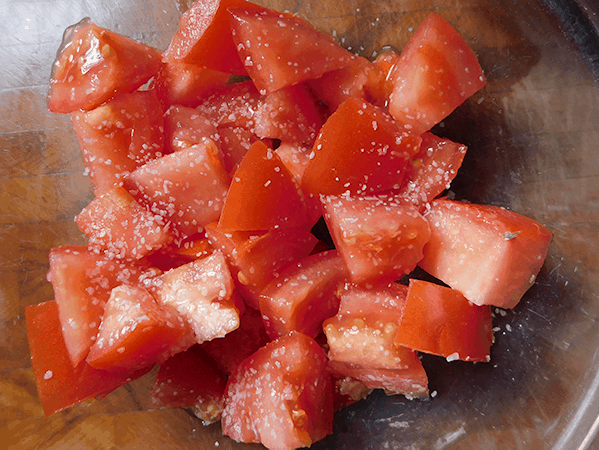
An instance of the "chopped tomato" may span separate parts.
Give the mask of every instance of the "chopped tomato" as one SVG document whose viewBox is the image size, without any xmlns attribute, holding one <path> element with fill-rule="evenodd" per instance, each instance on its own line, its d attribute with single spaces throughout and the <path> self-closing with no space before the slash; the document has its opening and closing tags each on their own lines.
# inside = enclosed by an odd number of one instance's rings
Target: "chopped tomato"
<svg viewBox="0 0 599 450">
<path fill-rule="evenodd" d="M 270 341 L 270 339 L 266 331 L 260 311 L 248 307 L 240 318 L 240 324 L 237 329 L 227 334 L 224 338 L 207 341 L 202 344 L 202 348 L 214 359 L 219 367 L 228 375 L 232 374 L 239 365 L 244 360 Z"/>
<path fill-rule="evenodd" d="M 169 225 L 161 216 L 153 214 L 143 207 L 122 187 L 113 187 L 105 192 L 102 196 L 95 198 L 75 219 L 79 227 L 89 238 L 88 246 L 93 252 L 104 255 L 110 259 L 123 259 L 136 260 L 168 244 L 174 239 L 169 230 Z"/>
<path fill-rule="evenodd" d="M 419 152 L 414 155 L 406 168 L 405 175 L 398 196 L 411 202 L 422 210 L 425 204 L 431 201 L 442 193 L 445 189 L 449 189 L 451 182 L 455 177 L 467 151 L 467 147 L 447 139 L 440 138 L 428 132 L 421 135 L 422 143 Z"/>
<path fill-rule="evenodd" d="M 77 366 L 87 355 L 90 347 L 95 340 L 102 317 L 105 305 L 109 298 L 111 289 L 121 284 L 138 284 L 142 275 L 147 267 L 130 263 L 124 263 L 106 258 L 91 251 L 85 246 L 62 246 L 51 249 L 49 257 L 50 269 L 47 277 L 53 287 L 63 331 L 65 343 L 73 366 Z"/>
<path fill-rule="evenodd" d="M 393 88 L 392 75 L 399 60 L 400 56 L 392 47 L 385 47 L 372 63 L 379 69 L 383 77 L 378 79 L 379 84 L 369 85 L 367 86 L 367 90 L 373 103 L 378 106 L 387 109 L 389 102 L 389 98 Z"/>
<path fill-rule="evenodd" d="M 316 30 L 312 25 L 297 17 L 270 10 L 261 10 L 242 8 L 230 8 L 233 37 L 241 60 L 256 86 L 262 94 L 272 93 L 282 88 L 300 83 L 309 79 L 318 78 L 325 73 L 348 65 L 355 59 L 354 55 L 335 43 L 331 37 Z"/>
<path fill-rule="evenodd" d="M 268 334 L 271 339 L 275 339 L 293 330 L 301 332 L 313 338 L 322 332 L 322 322 L 336 314 L 339 306 L 339 300 L 335 294 L 338 286 L 347 276 L 342 260 L 335 250 L 310 256 L 301 260 L 282 271 L 279 276 L 268 284 L 262 291 L 260 297 L 260 308 Z"/>
<path fill-rule="evenodd" d="M 468 301 L 461 293 L 456 290 L 421 280 L 411 279 L 407 295 L 404 313 L 395 337 L 395 343 L 416 350 L 445 357 L 450 361 L 456 360 L 490 362 L 490 349 L 493 337 L 490 306 L 477 306 Z"/>
<path fill-rule="evenodd" d="M 251 80 L 243 82 L 231 84 L 217 91 L 213 94 L 202 101 L 196 109 L 198 113 L 212 120 L 215 125 L 220 126 L 232 126 L 245 128 L 253 133 L 254 129 L 255 120 L 254 116 L 259 104 L 260 95 Z"/>
<path fill-rule="evenodd" d="M 295 228 L 275 229 L 264 232 L 235 232 L 227 233 L 217 228 L 215 224 L 206 226 L 206 233 L 212 245 L 224 253 L 234 278 L 235 284 L 239 292 L 248 305 L 255 309 L 259 309 L 259 296 L 264 287 L 284 269 L 293 263 L 309 255 L 316 244 L 317 240 L 308 230 Z"/>
<path fill-rule="evenodd" d="M 454 28 L 436 14 L 430 14 L 422 23 L 413 35 L 401 54 L 392 75 L 393 91 L 390 96 L 389 109 L 391 115 L 408 129 L 416 134 L 420 134 L 428 130 L 447 116 L 465 100 L 484 86 L 486 82 L 481 68 L 474 53 L 468 46 Z"/>
<path fill-rule="evenodd" d="M 166 60 L 195 64 L 206 68 L 223 72 L 244 75 L 246 72 L 237 52 L 232 36 L 227 10 L 234 7 L 242 7 L 254 10 L 260 10 L 264 8 L 243 0 L 197 0 L 191 6 L 181 17 L 178 30 L 173 37 L 165 54 Z"/>
<path fill-rule="evenodd" d="M 350 98 L 357 98 L 372 102 L 372 97 L 369 92 L 375 92 L 384 81 L 384 76 L 379 67 L 366 59 L 362 57 L 356 57 L 352 63 L 340 69 L 326 73 L 318 79 L 309 81 L 309 85 L 319 99 L 329 106 L 330 110 L 334 111 L 346 100 Z"/>
<path fill-rule="evenodd" d="M 431 203 L 431 208 L 426 215 L 431 227 L 431 237 L 424 249 L 424 257 L 419 264 L 426 271 L 460 292 L 470 301 L 478 305 L 493 305 L 504 308 L 514 308 L 524 294 L 532 285 L 543 264 L 552 235 L 545 227 L 533 220 L 511 211 L 493 205 L 478 205 L 438 198 Z"/>
<path fill-rule="evenodd" d="M 88 17 L 77 24 L 70 27 L 65 31 L 62 43 L 53 66 L 48 99 L 48 107 L 50 111 L 58 113 L 69 113 L 79 110 L 92 110 L 120 93 L 132 92 L 141 86 L 159 71 L 161 56 L 157 50 L 108 30 L 95 26 Z"/>
<path fill-rule="evenodd" d="M 283 141 L 302 143 L 312 145 L 323 122 L 320 110 L 316 104 L 316 100 L 308 90 L 304 84 L 298 84 L 280 89 L 275 92 L 267 94 L 261 101 L 255 115 L 255 134 L 261 137 L 279 139 Z"/>
<path fill-rule="evenodd" d="M 109 393 L 118 387 L 145 374 L 151 367 L 134 372 L 109 372 L 95 369 L 83 361 L 75 366 L 72 365 L 63 337 L 62 328 L 56 301 L 52 300 L 40 304 L 27 306 L 26 313 L 27 331 L 33 369 L 44 412 L 47 416 L 90 398 Z"/>
<path fill-rule="evenodd" d="M 125 182 L 125 187 L 138 201 L 154 213 L 162 216 L 173 223 L 174 227 L 186 237 L 202 232 L 205 225 L 219 218 L 230 182 L 229 176 L 225 171 L 219 156 L 219 150 L 211 140 L 159 158 L 137 169 L 129 175 Z"/>
<path fill-rule="evenodd" d="M 372 197 L 329 196 L 323 198 L 324 216 L 334 242 L 354 282 L 361 283 L 371 280 L 380 280 L 393 281 L 412 271 L 423 257 L 423 248 L 430 236 L 430 229 L 427 221 L 415 207 L 404 204 L 386 196 Z"/>
<path fill-rule="evenodd" d="M 160 304 L 169 306 L 176 309 L 192 326 L 198 343 L 224 336 L 238 327 L 240 311 L 233 295 L 234 285 L 224 257 L 219 250 L 211 255 L 171 270 L 163 274 L 157 284 L 156 298 Z"/>
<path fill-rule="evenodd" d="M 252 145 L 234 175 L 218 222 L 219 229 L 226 231 L 237 231 L 266 230 L 274 228 L 312 227 L 307 221 L 306 206 L 299 188 L 293 178 L 276 153 L 259 140 Z"/>
<path fill-rule="evenodd" d="M 419 150 L 421 139 L 405 131 L 401 131 L 393 119 L 380 109 L 362 100 L 352 98 L 344 102 L 328 119 L 323 126 L 315 144 L 303 177 L 303 187 L 312 194 L 337 195 L 348 191 L 362 195 L 385 191 L 401 184 L 404 169 L 410 157 Z"/>
<path fill-rule="evenodd" d="M 73 126 L 79 142 L 86 167 L 95 188 L 95 193 L 97 197 L 114 185 L 121 185 L 125 176 L 130 172 L 150 161 L 163 155 L 164 139 L 163 133 L 164 121 L 161 107 L 154 91 L 139 91 L 121 95 L 107 103 L 88 112 L 78 111 L 71 114 Z"/>
<path fill-rule="evenodd" d="M 224 404 L 223 396 L 226 384 L 226 377 L 216 366 L 214 362 L 198 344 L 185 351 L 172 356 L 161 365 L 154 384 L 150 393 L 149 407 L 156 408 L 165 406 L 176 407 L 190 407 L 196 416 L 202 420 L 205 425 L 211 424 L 220 420 Z"/>
<path fill-rule="evenodd" d="M 210 119 L 201 115 L 194 109 L 178 105 L 174 105 L 169 108 L 164 117 L 165 153 L 170 153 L 204 143 L 211 141 L 220 149 L 220 137 L 216 127 Z"/>
<path fill-rule="evenodd" d="M 230 74 L 215 70 L 206 69 L 198 65 L 165 60 L 151 86 L 156 90 L 159 99 L 165 111 L 172 105 L 177 105 L 195 108 L 200 104 L 203 99 L 218 90 L 226 86 L 230 78 Z"/>
<path fill-rule="evenodd" d="M 327 367 L 327 357 L 318 344 L 310 338 L 297 332 L 291 333 L 269 343 L 244 361 L 230 378 L 225 391 L 225 406 L 222 420 L 223 434 L 241 442 L 260 442 L 268 448 L 282 450 L 308 446 L 332 433 L 333 415 L 333 395 L 331 379 Z"/>
<path fill-rule="evenodd" d="M 176 311 L 160 306 L 148 291 L 142 287 L 121 285 L 113 289 L 106 305 L 96 339 L 91 347 L 86 360 L 92 367 L 105 370 L 134 370 L 160 363 L 172 355 L 191 346 L 195 341 L 190 327 L 179 315 Z"/>
</svg>

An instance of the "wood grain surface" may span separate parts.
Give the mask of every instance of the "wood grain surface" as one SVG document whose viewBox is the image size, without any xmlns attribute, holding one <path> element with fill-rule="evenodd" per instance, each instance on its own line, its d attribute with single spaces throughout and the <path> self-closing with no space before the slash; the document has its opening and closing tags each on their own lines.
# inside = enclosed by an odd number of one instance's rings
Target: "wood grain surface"
<svg viewBox="0 0 599 450">
<path fill-rule="evenodd" d="M 499 319 L 494 363 L 485 368 L 445 369 L 435 361 L 424 362 L 433 369 L 430 388 L 440 394 L 428 404 L 378 397 L 373 403 L 362 402 L 341 414 L 335 434 L 314 448 L 442 448 L 548 448 L 561 441 L 569 429 L 587 430 L 599 412 L 599 400 L 584 404 L 584 395 L 596 395 L 599 300 L 599 92 L 590 66 L 565 27 L 540 1 L 482 0 L 387 0 L 287 1 L 265 0 L 258 3 L 303 15 L 321 29 L 334 34 L 347 49 L 370 58 L 385 44 L 401 49 L 420 22 L 434 10 L 455 26 L 477 53 L 490 83 L 435 130 L 471 147 L 456 191 L 472 200 L 507 206 L 539 220 L 554 231 L 554 242 L 545 268 L 523 307 Z M 45 103 L 51 65 L 65 28 L 87 16 L 100 25 L 164 50 L 190 0 L 0 0 L 0 243 L 0 448 L 13 449 L 241 449 L 261 446 L 238 444 L 222 436 L 219 425 L 205 427 L 184 409 L 147 410 L 147 399 L 155 371 L 98 401 L 91 400 L 46 418 L 39 402 L 29 356 L 24 317 L 25 306 L 54 298 L 46 277 L 49 249 L 57 245 L 86 243 L 72 218 L 94 197 L 68 116 L 48 113 Z M 518 331 L 506 335 L 506 323 Z M 572 443 L 581 441 L 581 436 L 569 438 Z"/>
</svg>

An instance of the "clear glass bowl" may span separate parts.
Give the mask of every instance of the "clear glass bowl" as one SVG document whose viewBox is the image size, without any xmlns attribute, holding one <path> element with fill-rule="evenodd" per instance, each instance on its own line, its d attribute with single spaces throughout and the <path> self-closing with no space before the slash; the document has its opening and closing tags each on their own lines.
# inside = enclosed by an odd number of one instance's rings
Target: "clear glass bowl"
<svg viewBox="0 0 599 450">
<path fill-rule="evenodd" d="M 336 414 L 335 434 L 312 446 L 317 449 L 474 448 L 494 449 L 589 448 L 599 424 L 599 87 L 599 6 L 595 0 L 461 0 L 297 1 L 262 1 L 266 6 L 299 13 L 321 29 L 334 33 L 344 46 L 368 58 L 386 44 L 401 49 L 420 22 L 433 10 L 453 24 L 477 53 L 489 84 L 434 130 L 470 147 L 453 189 L 457 198 L 509 207 L 546 225 L 555 234 L 547 260 L 536 282 L 515 310 L 495 313 L 496 338 L 490 364 L 450 363 L 435 357 L 423 358 L 434 397 L 424 403 L 378 393 Z M 50 417 L 43 417 L 30 364 L 24 322 L 24 306 L 53 298 L 46 279 L 48 249 L 56 245 L 85 242 L 71 219 L 92 199 L 92 188 L 84 170 L 68 117 L 46 112 L 45 97 L 51 64 L 64 28 L 88 15 L 98 24 L 164 50 L 190 1 L 102 0 L 95 1 L 1 2 L 0 73 L 0 352 L 0 442 L 18 448 L 257 448 L 253 445 L 238 444 L 222 436 L 218 425 L 206 427 L 183 409 L 147 411 L 145 402 L 153 380 L 149 375 L 99 401 L 89 401 Z"/>
</svg>

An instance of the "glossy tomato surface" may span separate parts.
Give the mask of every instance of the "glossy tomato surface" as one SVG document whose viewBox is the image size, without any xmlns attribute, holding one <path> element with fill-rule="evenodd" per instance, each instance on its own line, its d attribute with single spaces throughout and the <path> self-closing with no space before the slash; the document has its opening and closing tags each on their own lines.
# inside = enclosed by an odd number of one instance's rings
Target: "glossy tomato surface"
<svg viewBox="0 0 599 450">
<path fill-rule="evenodd" d="M 415 448 L 589 448 L 599 408 L 599 374 L 597 365 L 599 298 L 597 145 L 598 132 L 599 6 L 593 0 L 476 0 L 423 2 L 415 0 L 368 2 L 267 0 L 264 5 L 302 15 L 318 28 L 335 35 L 344 47 L 369 59 L 387 43 L 401 52 L 416 28 L 433 11 L 454 26 L 475 52 L 487 79 L 487 85 L 433 129 L 434 133 L 469 147 L 452 189 L 457 199 L 509 208 L 543 223 L 554 235 L 545 266 L 516 309 L 502 313 L 493 307 L 495 335 L 490 364 L 451 363 L 434 356 L 422 358 L 429 375 L 431 402 L 412 402 L 378 392 L 338 413 L 334 434 L 312 447 L 317 449 L 392 448 L 397 445 Z M 0 293 L 0 367 L 4 394 L 0 442 L 9 447 L 30 446 L 103 448 L 128 447 L 205 448 L 253 448 L 224 438 L 219 427 L 205 427 L 181 409 L 146 411 L 144 397 L 154 382 L 141 379 L 110 394 L 101 402 L 88 402 L 46 419 L 35 388 L 25 336 L 25 306 L 54 298 L 45 280 L 48 249 L 60 245 L 86 243 L 72 220 L 93 198 L 93 187 L 86 175 L 69 117 L 47 113 L 46 98 L 50 69 L 64 29 L 88 16 L 98 24 L 163 51 L 167 48 L 182 15 L 192 1 L 99 0 L 93 3 L 70 0 L 18 2 L 2 1 L 2 66 L 0 78 L 0 162 Z"/>
</svg>

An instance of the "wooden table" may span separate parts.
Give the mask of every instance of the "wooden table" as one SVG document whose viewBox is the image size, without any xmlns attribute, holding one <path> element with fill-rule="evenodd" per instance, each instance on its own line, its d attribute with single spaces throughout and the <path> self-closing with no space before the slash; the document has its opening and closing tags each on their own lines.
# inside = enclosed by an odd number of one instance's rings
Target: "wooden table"
<svg viewBox="0 0 599 450">
<path fill-rule="evenodd" d="M 260 3 L 300 13 L 320 28 L 334 33 L 344 46 L 369 58 L 386 43 L 402 49 L 414 28 L 433 10 L 455 25 L 478 54 L 490 84 L 436 130 L 470 146 L 461 180 L 453 189 L 473 201 L 503 205 L 541 221 L 554 231 L 554 242 L 544 270 L 522 306 L 497 319 L 495 360 L 485 369 L 466 369 L 465 376 L 434 361 L 426 363 L 432 368 L 431 388 L 440 394 L 428 404 L 378 397 L 375 403 L 362 402 L 341 414 L 336 434 L 315 448 L 395 448 L 409 442 L 460 448 L 505 444 L 504 448 L 534 448 L 556 442 L 573 421 L 572 411 L 584 410 L 581 429 L 587 430 L 599 411 L 597 401 L 585 406 L 581 402 L 598 376 L 593 357 L 599 341 L 599 148 L 599 93 L 591 70 L 599 67 L 586 64 L 580 55 L 599 55 L 592 35 L 585 42 L 576 19 L 561 11 L 567 22 L 561 23 L 539 3 L 502 0 L 346 0 L 330 1 L 264 1 Z M 250 448 L 222 436 L 218 425 L 206 427 L 183 409 L 146 410 L 147 397 L 153 381 L 151 374 L 115 391 L 101 401 L 89 401 L 46 418 L 39 402 L 29 356 L 24 317 L 25 306 L 54 298 L 46 277 L 50 247 L 86 242 L 72 219 L 94 196 L 68 116 L 47 113 L 45 101 L 50 70 L 64 28 L 88 15 L 98 24 L 165 50 L 189 1 L 105 0 L 91 2 L 76 0 L 0 0 L 0 308 L 0 448 L 20 449 L 55 448 L 107 449 Z M 589 26 L 594 21 L 591 8 L 586 13 Z M 468 410 L 468 421 L 458 422 Z M 508 323 L 515 332 L 505 332 Z"/>
</svg>

